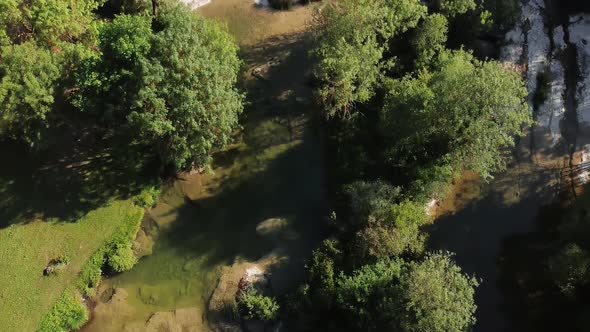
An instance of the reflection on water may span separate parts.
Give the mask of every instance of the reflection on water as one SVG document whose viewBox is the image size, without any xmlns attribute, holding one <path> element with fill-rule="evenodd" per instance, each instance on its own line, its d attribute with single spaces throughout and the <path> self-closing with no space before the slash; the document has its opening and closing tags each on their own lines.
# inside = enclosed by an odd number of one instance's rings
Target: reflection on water
<svg viewBox="0 0 590 332">
<path fill-rule="evenodd" d="M 456 260 L 466 273 L 474 275 L 484 280 L 476 293 L 476 301 L 478 308 L 476 313 L 477 321 L 474 331 L 505 331 L 509 325 L 504 318 L 502 306 L 504 301 L 499 284 L 501 276 L 498 265 L 504 258 L 501 256 L 503 241 L 511 235 L 527 232 L 533 229 L 540 209 L 555 197 L 556 189 L 554 183 L 555 171 L 527 162 L 514 162 L 506 173 L 499 175 L 489 184 L 473 181 L 464 182 L 457 190 L 461 192 L 481 192 L 479 197 L 473 195 L 452 197 L 460 202 L 454 204 L 461 208 L 440 217 L 434 224 L 430 234 L 430 247 L 436 250 L 448 250 L 456 253 Z"/>
</svg>

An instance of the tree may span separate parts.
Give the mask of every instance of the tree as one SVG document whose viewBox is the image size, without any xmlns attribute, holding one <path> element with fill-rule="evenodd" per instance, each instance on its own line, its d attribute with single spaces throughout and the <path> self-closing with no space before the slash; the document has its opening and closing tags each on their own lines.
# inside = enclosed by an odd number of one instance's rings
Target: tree
<svg viewBox="0 0 590 332">
<path fill-rule="evenodd" d="M 348 114 L 355 103 L 368 101 L 374 94 L 375 87 L 381 78 L 383 70 L 390 68 L 393 64 L 392 60 L 383 56 L 388 49 L 389 41 L 396 35 L 416 26 L 418 22 L 426 13 L 426 7 L 418 0 L 345 0 L 336 2 L 331 2 L 323 9 L 317 19 L 319 26 L 316 37 L 317 46 L 311 53 L 319 60 L 314 73 L 323 84 L 318 91 L 318 95 L 326 111 L 329 116 Z"/>
<path fill-rule="evenodd" d="M 382 259 L 373 264 L 366 265 L 355 271 L 349 276 L 342 275 L 337 279 L 336 301 L 345 318 L 345 324 L 352 324 L 360 331 L 394 331 L 415 332 L 419 331 L 446 332 L 459 332 L 467 330 L 475 321 L 474 314 L 476 307 L 474 301 L 474 292 L 479 283 L 475 278 L 466 276 L 452 260 L 452 255 L 445 253 L 435 253 L 426 255 L 424 260 L 416 262 L 408 262 L 401 259 Z"/>
<path fill-rule="evenodd" d="M 470 10 L 474 10 L 476 7 L 474 0 L 435 0 L 435 6 L 437 10 L 446 16 L 450 18 L 463 14 Z"/>
<path fill-rule="evenodd" d="M 395 326 L 400 326 L 395 323 L 401 313 L 396 309 L 392 312 L 388 310 L 395 308 L 400 308 L 401 304 L 397 302 L 399 298 L 399 284 L 405 264 L 402 259 L 385 259 L 370 265 L 366 265 L 357 270 L 350 276 L 341 275 L 337 282 L 337 303 L 347 322 L 351 322 L 358 330 L 381 331 L 387 326 L 387 330 L 395 330 Z M 390 317 L 394 317 L 394 322 L 390 321 Z"/>
<path fill-rule="evenodd" d="M 267 321 L 276 319 L 278 313 L 279 307 L 275 299 L 261 294 L 253 288 L 240 293 L 238 297 L 238 308 L 242 316 L 247 319 L 254 319 Z"/>
<path fill-rule="evenodd" d="M 116 18 L 113 24 L 102 29 L 100 36 L 101 57 L 91 62 L 78 80 L 81 87 L 77 104 L 81 109 L 93 112 L 114 129 L 115 134 L 130 132 L 130 141 L 150 150 L 159 157 L 163 164 L 183 169 L 194 167 L 202 167 L 209 163 L 212 151 L 229 143 L 233 130 L 238 126 L 238 116 L 243 110 L 243 96 L 236 88 L 240 64 L 237 54 L 237 46 L 225 28 L 194 13 L 186 6 L 162 4 L 153 22 L 149 17 L 123 15 Z"/>
<path fill-rule="evenodd" d="M 84 112 L 92 114 L 109 127 L 117 128 L 116 131 L 125 132 L 126 126 L 130 108 L 134 106 L 138 98 L 138 94 L 143 82 L 143 65 L 146 61 L 152 46 L 152 20 L 149 16 L 137 15 L 119 15 L 111 23 L 104 25 L 101 29 L 99 35 L 99 49 L 101 54 L 86 59 L 77 74 L 77 93 L 72 102 Z"/>
<path fill-rule="evenodd" d="M 412 332 L 430 331 L 435 332 L 461 332 L 466 330 L 475 323 L 474 315 L 476 308 L 474 300 L 474 292 L 479 283 L 475 278 L 464 275 L 461 270 L 452 260 L 452 256 L 446 253 L 435 253 L 427 256 L 424 261 L 418 263 L 414 262 L 410 263 L 407 274 L 402 278 L 400 286 L 403 298 L 405 314 L 400 316 L 403 331 Z"/>
<path fill-rule="evenodd" d="M 588 283 L 590 280 L 590 254 L 585 250 L 581 248 L 576 244 L 570 243 L 562 250 L 549 258 L 548 263 L 550 274 L 555 283 L 563 293 L 570 296 L 575 294 L 577 288 Z"/>
<path fill-rule="evenodd" d="M 447 40 L 448 24 L 446 17 L 440 14 L 433 14 L 426 17 L 420 24 L 416 30 L 416 34 L 413 40 L 413 44 L 416 50 L 417 56 L 416 63 L 419 68 L 428 65 L 433 58 L 439 53 L 445 49 L 445 44 Z"/>
<path fill-rule="evenodd" d="M 369 216 L 383 213 L 389 209 L 401 196 L 401 189 L 390 185 L 383 181 L 376 181 L 370 182 L 363 181 L 359 181 L 346 185 L 343 190 L 346 198 L 346 205 L 349 210 L 349 219 L 348 223 L 353 232 L 363 227 L 367 224 Z"/>
<path fill-rule="evenodd" d="M 161 7 L 157 22 L 162 26 L 162 30 L 155 33 L 149 59 L 143 64 L 143 83 L 138 95 L 138 99 L 128 118 L 130 125 L 136 129 L 142 142 L 150 142 L 165 164 L 173 164 L 179 168 L 201 167 L 210 162 L 210 157 L 213 149 L 221 147 L 228 143 L 232 133 L 238 124 L 238 116 L 243 110 L 243 96 L 237 91 L 236 86 L 240 65 L 235 42 L 223 26 L 215 22 L 207 20 L 184 6 Z"/>
<path fill-rule="evenodd" d="M 309 294 L 314 304 L 320 307 L 330 307 L 335 287 L 335 281 L 337 269 L 337 262 L 341 253 L 338 247 L 338 241 L 328 239 L 323 241 L 319 248 L 314 251 L 311 259 L 306 266 L 308 278 L 308 283 L 310 290 Z"/>
<path fill-rule="evenodd" d="M 409 200 L 405 200 L 397 204 L 392 204 L 387 210 L 369 216 L 367 226 L 356 234 L 355 245 L 355 250 L 356 256 L 362 260 L 367 257 L 374 258 L 386 258 L 407 253 L 417 254 L 423 251 L 426 236 L 421 231 L 421 227 L 427 223 L 428 219 L 423 205 Z"/>
<path fill-rule="evenodd" d="M 407 76 L 401 79 L 388 82 L 388 95 L 381 113 L 381 131 L 389 146 L 385 154 L 389 162 L 410 169 L 417 169 L 434 162 L 437 167 L 448 165 L 455 169 L 469 169 L 477 172 L 485 178 L 490 178 L 492 173 L 505 167 L 505 148 L 514 145 L 514 136 L 523 135 L 522 128 L 532 123 L 532 118 L 525 100 L 527 92 L 521 77 L 493 61 L 483 62 L 474 59 L 472 55 L 463 51 L 444 51 L 433 66 L 437 69 L 433 73 L 423 70 L 416 76 Z"/>
<path fill-rule="evenodd" d="M 2 45 L 19 44 L 32 38 L 42 45 L 49 47 L 57 47 L 64 42 L 69 43 L 91 39 L 96 33 L 98 23 L 93 12 L 103 4 L 106 0 L 48 0 L 36 1 L 4 0 L 0 2 L 1 13 L 0 18 L 0 39 Z"/>
<path fill-rule="evenodd" d="M 61 59 L 49 51 L 36 46 L 34 42 L 30 41 L 19 45 L 1 47 L 2 61 L 0 65 L 0 101 L 2 109 L 0 113 L 0 135 L 21 139 L 31 145 L 38 146 L 43 144 L 43 135 L 48 129 L 57 91 L 56 84 L 62 72 Z"/>
</svg>

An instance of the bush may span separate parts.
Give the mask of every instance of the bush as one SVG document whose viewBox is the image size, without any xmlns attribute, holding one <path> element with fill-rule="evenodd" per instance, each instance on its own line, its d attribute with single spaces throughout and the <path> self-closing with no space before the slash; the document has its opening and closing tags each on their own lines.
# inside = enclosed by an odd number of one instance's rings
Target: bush
<svg viewBox="0 0 590 332">
<path fill-rule="evenodd" d="M 78 287 L 83 294 L 89 296 L 94 296 L 96 287 L 98 286 L 101 280 L 102 272 L 102 268 L 105 262 L 105 254 L 104 249 L 100 248 L 97 252 L 96 251 L 87 263 L 82 267 L 78 281 Z"/>
<path fill-rule="evenodd" d="M 107 258 L 107 262 L 110 267 L 116 272 L 122 272 L 130 270 L 137 262 L 137 258 L 134 253 L 131 247 L 131 243 L 127 243 L 122 246 L 116 246 L 116 248 L 110 252 Z"/>
<path fill-rule="evenodd" d="M 154 185 L 143 190 L 140 194 L 135 197 L 133 201 L 135 205 L 144 208 L 150 208 L 156 204 L 160 194 L 160 189 Z"/>
<path fill-rule="evenodd" d="M 590 280 L 590 256 L 588 252 L 575 244 L 569 244 L 559 253 L 549 258 L 548 265 L 552 279 L 562 292 L 567 295 L 573 295 L 579 286 L 587 284 Z"/>
<path fill-rule="evenodd" d="M 132 249 L 133 242 L 140 226 L 143 214 L 143 210 L 138 210 L 137 212 L 129 215 L 129 220 L 120 229 L 116 231 L 111 240 L 105 247 L 105 257 L 107 265 L 115 272 L 123 272 L 129 270 L 136 264 L 137 260 Z"/>
<path fill-rule="evenodd" d="M 258 293 L 255 289 L 250 289 L 241 293 L 238 298 L 238 308 L 242 316 L 246 319 L 256 319 L 266 321 L 273 320 L 277 317 L 279 306 L 276 302 L 275 299 Z"/>
<path fill-rule="evenodd" d="M 89 317 L 86 306 L 79 300 L 77 294 L 70 290 L 66 290 L 62 296 L 58 300 L 51 310 L 43 319 L 38 330 L 40 332 L 68 332 L 72 330 L 77 330 L 85 324 Z"/>
<path fill-rule="evenodd" d="M 101 280 L 103 269 L 105 265 L 115 272 L 121 272 L 129 270 L 137 263 L 137 259 L 134 254 L 132 248 L 133 242 L 140 226 L 144 211 L 140 209 L 130 212 L 122 226 L 114 232 L 111 240 L 104 244 L 101 248 L 97 250 L 89 260 L 82 268 L 77 282 L 77 286 L 84 295 L 91 296 L 95 295 L 95 290 Z"/>
</svg>

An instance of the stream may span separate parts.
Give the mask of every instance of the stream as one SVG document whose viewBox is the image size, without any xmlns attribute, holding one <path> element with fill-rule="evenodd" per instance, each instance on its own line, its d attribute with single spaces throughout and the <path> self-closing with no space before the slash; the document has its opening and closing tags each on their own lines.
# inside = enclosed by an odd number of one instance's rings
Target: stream
<svg viewBox="0 0 590 332">
<path fill-rule="evenodd" d="M 243 115 L 241 132 L 237 134 L 236 143 L 215 155 L 211 171 L 203 174 L 181 174 L 178 179 L 166 184 L 159 202 L 148 213 L 136 242 L 146 254 L 132 270 L 104 280 L 99 290 L 91 321 L 85 326 L 84 331 L 209 331 L 208 308 L 217 286 L 226 278 L 241 278 L 248 263 L 271 277 L 274 294 L 280 297 L 304 278 L 304 262 L 311 254 L 312 249 L 326 236 L 322 218 L 325 214 L 322 140 L 311 105 L 311 88 L 307 85 L 308 46 L 304 37 L 306 21 L 311 17 L 311 9 L 301 7 L 287 14 L 256 7 L 249 0 L 216 1 L 199 9 L 205 15 L 225 21 L 233 35 L 238 39 L 246 68 L 243 83 L 249 102 Z"/>
<path fill-rule="evenodd" d="M 575 196 L 588 178 L 587 163 L 590 157 L 590 16 L 582 11 L 590 12 L 590 5 L 574 1 L 528 0 L 521 3 L 521 14 L 518 25 L 507 33 L 500 58 L 507 66 L 523 72 L 529 92 L 529 104 L 536 121 L 527 136 L 518 142 L 507 170 L 488 183 L 482 183 L 478 180 L 458 181 L 451 196 L 440 208 L 440 216 L 431 229 L 430 248 L 455 252 L 457 261 L 464 271 L 483 280 L 476 293 L 477 319 L 474 331 L 540 331 L 527 326 L 526 303 L 517 303 L 515 299 L 519 284 L 526 281 L 513 271 L 525 270 L 519 264 L 528 260 L 542 259 L 534 256 L 521 257 L 529 244 L 523 241 L 552 215 L 549 204 L 562 199 L 564 195 Z M 546 89 L 546 99 L 541 103 L 534 97 L 539 89 Z"/>
<path fill-rule="evenodd" d="M 306 85 L 307 49 L 304 25 L 311 17 L 311 10 L 303 7 L 277 14 L 245 0 L 219 0 L 198 9 L 205 15 L 223 20 L 240 43 L 247 68 L 244 83 L 250 103 L 244 114 L 243 128 L 236 143 L 215 156 L 212 173 L 185 174 L 165 186 L 160 202 L 148 212 L 139 240 L 147 253 L 132 270 L 104 281 L 99 290 L 93 317 L 83 331 L 155 331 L 161 328 L 208 331 L 207 306 L 222 276 L 248 263 L 263 266 L 272 277 L 273 288 L 279 296 L 303 278 L 304 261 L 325 234 L 322 218 L 325 202 L 321 136 L 311 113 L 311 89 Z M 510 290 L 505 287 L 506 270 L 511 263 L 509 246 L 513 238 L 533 231 L 546 211 L 546 205 L 558 199 L 564 191 L 574 194 L 589 176 L 584 166 L 590 157 L 590 15 L 582 13 L 585 8 L 563 7 L 558 0 L 525 0 L 518 26 L 508 33 L 501 54 L 501 62 L 523 72 L 530 93 L 529 102 L 537 123 L 515 148 L 507 171 L 486 184 L 469 174 L 456 181 L 451 196 L 438 207 L 438 219 L 430 231 L 430 247 L 435 250 L 448 250 L 456 253 L 456 259 L 466 272 L 484 280 L 476 292 L 477 322 L 474 331 L 519 331 L 510 315 Z M 540 73 L 546 73 L 548 96 L 542 104 L 535 103 Z"/>
</svg>

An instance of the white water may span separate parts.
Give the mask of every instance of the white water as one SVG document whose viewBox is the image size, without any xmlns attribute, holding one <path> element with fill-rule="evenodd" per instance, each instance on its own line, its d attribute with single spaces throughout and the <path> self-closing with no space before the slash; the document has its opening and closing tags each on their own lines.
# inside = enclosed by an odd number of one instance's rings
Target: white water
<svg viewBox="0 0 590 332">
<path fill-rule="evenodd" d="M 527 32 L 527 58 L 528 62 L 527 67 L 527 86 L 529 93 L 529 102 L 532 107 L 532 97 L 537 88 L 537 76 L 545 70 L 549 64 L 548 57 L 550 46 L 550 40 L 545 30 L 542 13 L 544 8 L 544 4 L 542 0 L 532 0 L 522 6 L 522 17 L 523 23 L 528 23 L 530 28 Z"/>
<path fill-rule="evenodd" d="M 187 5 L 193 9 L 193 10 L 208 4 L 212 1 L 210 0 L 178 0 L 182 3 Z"/>
<path fill-rule="evenodd" d="M 577 86 L 577 94 L 576 94 L 578 118 L 581 130 L 589 129 L 590 125 L 590 15 L 586 14 L 587 15 L 577 15 L 570 18 L 570 24 L 569 28 L 570 38 L 570 42 L 576 45 L 577 49 L 578 68 L 580 72 L 581 78 Z"/>
<path fill-rule="evenodd" d="M 532 113 L 533 111 L 533 97 L 538 87 L 538 75 L 545 72 L 549 74 L 550 79 L 549 83 L 550 87 L 547 99 L 537 110 L 537 127 L 548 132 L 550 136 L 549 144 L 553 146 L 558 143 L 561 138 L 560 122 L 563 118 L 565 111 L 565 78 L 564 69 L 558 56 L 560 52 L 567 47 L 564 37 L 564 30 L 558 26 L 553 32 L 555 49 L 551 53 L 551 42 L 543 18 L 544 2 L 540 0 L 532 0 L 521 6 L 521 16 L 519 24 L 505 36 L 506 45 L 501 49 L 501 60 L 510 67 L 515 68 L 524 61 L 526 68 L 526 84 L 529 95 L 528 102 Z M 528 27 L 524 32 L 523 27 Z"/>
</svg>

